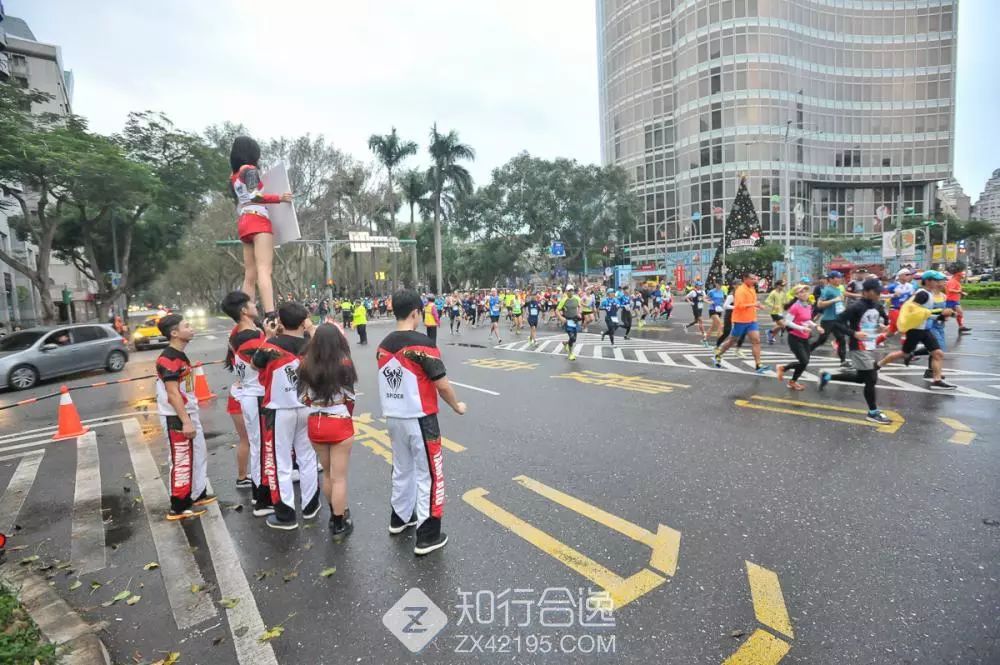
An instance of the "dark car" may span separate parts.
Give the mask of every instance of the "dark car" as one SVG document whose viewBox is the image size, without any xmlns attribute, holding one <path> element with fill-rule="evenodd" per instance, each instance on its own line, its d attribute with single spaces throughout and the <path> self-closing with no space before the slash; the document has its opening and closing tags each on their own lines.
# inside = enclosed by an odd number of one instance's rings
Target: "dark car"
<svg viewBox="0 0 1000 665">
<path fill-rule="evenodd" d="M 125 341 L 110 325 L 96 324 L 79 324 L 56 327 L 38 327 L 14 333 L 0 340 L 0 388 L 27 389 L 36 385 L 39 380 L 103 368 L 110 372 L 122 371 L 128 360 L 128 349 Z"/>
</svg>

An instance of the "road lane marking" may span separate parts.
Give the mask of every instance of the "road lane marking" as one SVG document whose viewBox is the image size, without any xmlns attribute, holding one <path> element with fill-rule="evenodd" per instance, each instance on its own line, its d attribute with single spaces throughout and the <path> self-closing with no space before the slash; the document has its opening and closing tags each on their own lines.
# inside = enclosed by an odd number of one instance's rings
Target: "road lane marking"
<svg viewBox="0 0 1000 665">
<path fill-rule="evenodd" d="M 905 419 L 895 411 L 885 410 L 881 412 L 893 421 L 888 425 L 882 425 L 868 421 L 863 418 L 852 418 L 824 413 L 815 413 L 804 410 L 809 408 L 842 413 L 851 413 L 863 416 L 867 415 L 867 410 L 821 403 L 809 402 L 758 395 L 752 395 L 749 400 L 743 399 L 734 400 L 734 404 L 740 407 L 761 410 L 798 416 L 872 427 L 880 432 L 889 434 L 894 433 L 904 424 Z M 784 404 L 801 407 L 801 410 L 751 402 L 750 400 L 757 400 L 769 403 Z"/>
<path fill-rule="evenodd" d="M 373 419 L 371 413 L 364 413 L 354 417 L 355 431 L 355 440 L 359 443 L 384 459 L 390 464 L 392 463 L 391 440 L 387 430 L 377 428 L 372 425 Z M 466 447 L 445 437 L 441 437 L 441 446 L 456 453 L 467 451 Z"/>
<path fill-rule="evenodd" d="M 207 512 L 200 519 L 216 575 L 219 591 L 222 598 L 239 599 L 238 603 L 226 609 L 229 627 L 238 662 L 242 665 L 278 665 L 270 642 L 260 642 L 258 638 L 266 629 L 237 552 L 217 502 L 207 506 Z M 211 483 L 206 488 L 212 493 Z"/>
<path fill-rule="evenodd" d="M 56 430 L 58 426 L 48 426 L 46 427 L 23 431 L 12 434 L 0 436 L 0 445 L 6 442 L 11 442 L 41 436 L 41 432 L 50 434 Z M 110 424 L 124 418 L 130 418 L 144 416 L 147 412 L 139 411 L 135 411 L 82 420 L 82 424 L 99 423 L 106 421 Z"/>
<path fill-rule="evenodd" d="M 738 650 L 724 661 L 722 665 L 776 665 L 790 651 L 790 645 L 786 642 L 761 629 L 757 629 L 746 642 L 742 644 Z"/>
<path fill-rule="evenodd" d="M 157 465 L 148 446 L 143 440 L 139 420 L 129 419 L 122 424 L 137 483 L 157 554 L 160 572 L 177 629 L 184 630 L 218 615 L 209 593 L 191 594 L 192 585 L 205 586 L 205 581 L 191 551 L 190 544 L 181 525 L 166 520 L 166 515 L 169 510 L 169 499 Z"/>
<path fill-rule="evenodd" d="M 44 450 L 22 455 L 20 461 L 3 494 L 0 498 L 0 532 L 8 534 L 12 532 L 25 500 L 35 480 L 39 466 L 44 455 Z"/>
<path fill-rule="evenodd" d="M 106 568 L 106 554 L 105 531 L 103 522 L 100 462 L 96 433 L 91 431 L 76 439 L 77 454 L 76 477 L 71 532 L 71 560 L 79 573 L 90 573 Z"/>
<path fill-rule="evenodd" d="M 666 582 L 666 578 L 645 568 L 628 578 L 623 578 L 574 549 L 509 512 L 485 498 L 489 493 L 482 487 L 466 491 L 462 497 L 464 501 L 545 553 L 554 558 L 600 587 L 608 593 L 612 601 L 613 610 L 624 606 Z"/>
<path fill-rule="evenodd" d="M 613 373 L 602 373 L 589 370 L 571 372 L 564 374 L 551 376 L 550 378 L 570 379 L 585 384 L 609 387 L 648 394 L 661 394 L 673 392 L 674 388 L 689 388 L 690 385 L 666 382 L 637 376 L 630 376 Z"/>
<path fill-rule="evenodd" d="M 939 417 L 938 419 L 944 424 L 951 428 L 955 431 L 948 442 L 962 445 L 969 445 L 974 441 L 977 435 L 970 427 L 959 421 L 951 418 Z"/>
<path fill-rule="evenodd" d="M 678 561 L 681 532 L 659 523 L 656 535 L 646 529 L 624 519 L 526 476 L 522 475 L 512 479 L 526 488 L 581 515 L 599 523 L 633 540 L 651 548 L 650 566 L 670 576 L 675 575 Z"/>
<path fill-rule="evenodd" d="M 538 363 L 530 363 L 512 359 L 492 358 L 477 358 L 466 360 L 463 364 L 482 368 L 503 370 L 504 371 L 531 370 L 538 367 Z"/>
<path fill-rule="evenodd" d="M 776 573 L 746 560 L 747 575 L 756 618 L 762 624 L 790 638 L 795 638 L 781 589 L 780 582 Z"/>
<path fill-rule="evenodd" d="M 0 452 L 37 446 L 52 443 L 53 447 L 57 447 L 66 445 L 64 441 L 53 441 L 50 435 L 46 434 L 25 437 L 21 439 L 14 439 L 8 442 L 0 442 Z M 88 429 L 92 430 L 98 428 L 121 424 L 126 420 L 136 416 L 130 416 L 129 418 L 125 418 L 88 425 Z M 28 443 L 13 445 L 7 445 L 7 443 L 14 443 L 26 439 L 31 439 Z"/>
<path fill-rule="evenodd" d="M 488 394 L 495 396 L 499 396 L 501 393 L 490 390 L 473 386 L 455 381 L 450 379 L 450 383 L 453 385 L 480 392 Z"/>
</svg>

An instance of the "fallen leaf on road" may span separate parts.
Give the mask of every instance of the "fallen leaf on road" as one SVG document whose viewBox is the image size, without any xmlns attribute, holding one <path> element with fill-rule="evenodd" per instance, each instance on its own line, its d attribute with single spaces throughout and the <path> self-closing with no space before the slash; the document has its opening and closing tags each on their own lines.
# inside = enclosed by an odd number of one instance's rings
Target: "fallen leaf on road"
<svg viewBox="0 0 1000 665">
<path fill-rule="evenodd" d="M 302 547 L 302 549 L 307 551 L 313 548 L 313 543 L 311 542 L 306 542 Z"/>
<path fill-rule="evenodd" d="M 149 562 L 143 566 L 143 569 L 149 571 L 147 570 L 152 570 L 158 568 L 159 568 L 159 564 L 156 562 Z"/>
<path fill-rule="evenodd" d="M 336 569 L 335 567 L 331 567 L 325 569 L 320 572 L 321 577 L 329 577 L 336 573 Z"/>
<path fill-rule="evenodd" d="M 38 560 L 40 558 L 39 555 L 32 555 L 19 560 L 20 565 L 26 565 L 33 562 Z"/>
<path fill-rule="evenodd" d="M 731 631 L 730 636 L 730 637 L 734 638 L 738 638 L 744 636 L 746 633 L 742 630 L 739 629 Z"/>
<path fill-rule="evenodd" d="M 283 576 L 283 579 L 286 583 L 298 577 L 298 570 L 293 570 Z"/>
<path fill-rule="evenodd" d="M 181 656 L 180 652 L 170 652 L 167 658 L 156 661 L 150 665 L 175 665 Z"/>
<path fill-rule="evenodd" d="M 61 570 L 68 568 L 72 565 L 71 562 L 61 562 L 63 563 L 59 563 L 56 567 Z"/>
<path fill-rule="evenodd" d="M 245 507 L 241 504 L 237 504 L 232 507 L 232 511 L 238 512 L 242 512 L 244 508 Z"/>
<path fill-rule="evenodd" d="M 270 571 L 265 571 L 263 570 L 258 572 L 255 576 L 256 581 L 261 581 L 265 579 L 270 573 Z"/>
<path fill-rule="evenodd" d="M 192 584 L 190 588 L 190 590 L 192 594 L 196 594 L 203 590 L 203 589 L 202 585 L 196 584 Z"/>
<path fill-rule="evenodd" d="M 69 586 L 69 590 L 75 590 L 81 587 L 83 585 L 82 584 L 80 580 L 76 580 Z"/>
<path fill-rule="evenodd" d="M 96 580 L 92 580 L 90 584 L 92 590 L 96 590 L 100 588 L 101 588 L 102 584 Z"/>
<path fill-rule="evenodd" d="M 218 603 L 228 609 L 232 609 L 239 603 L 240 599 L 238 598 L 224 598 Z"/>
<path fill-rule="evenodd" d="M 225 640 L 225 636 L 221 636 L 214 638 L 212 642 L 212 646 L 218 646 L 224 642 Z"/>
<path fill-rule="evenodd" d="M 142 596 L 137 595 L 133 595 L 126 600 L 126 604 L 130 606 L 134 605 L 140 601 L 141 597 Z"/>
<path fill-rule="evenodd" d="M 282 635 L 284 631 L 284 627 L 279 625 L 267 630 L 259 637 L 258 636 L 258 641 L 263 643 L 269 641 Z"/>
<path fill-rule="evenodd" d="M 240 626 L 234 630 L 234 635 L 237 637 L 243 637 L 249 630 L 247 626 Z"/>
</svg>

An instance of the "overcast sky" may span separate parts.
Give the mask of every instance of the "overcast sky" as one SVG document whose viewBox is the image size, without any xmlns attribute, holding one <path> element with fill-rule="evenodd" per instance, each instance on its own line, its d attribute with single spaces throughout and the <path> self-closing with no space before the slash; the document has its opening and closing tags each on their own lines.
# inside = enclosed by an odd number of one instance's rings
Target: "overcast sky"
<svg viewBox="0 0 1000 665">
<path fill-rule="evenodd" d="M 107 133 L 120 129 L 129 110 L 163 110 L 181 126 L 194 131 L 227 120 L 244 123 L 257 137 L 322 133 L 340 148 L 368 160 L 367 136 L 397 127 L 402 136 L 419 142 L 422 150 L 411 166 L 424 165 L 426 136 L 434 120 L 442 130 L 455 129 L 478 153 L 471 172 L 483 184 L 492 170 L 523 149 L 542 157 L 565 156 L 588 162 L 599 161 L 595 10 L 593 0 L 295 0 L 284 2 L 249 0 L 174 0 L 155 2 L 124 0 L 2 0 L 8 14 L 26 19 L 40 41 L 62 45 L 65 64 L 75 75 L 74 111 L 88 118 L 93 129 Z M 974 202 L 993 169 L 1000 168 L 1000 77 L 999 0 L 961 0 L 955 173 Z"/>
</svg>

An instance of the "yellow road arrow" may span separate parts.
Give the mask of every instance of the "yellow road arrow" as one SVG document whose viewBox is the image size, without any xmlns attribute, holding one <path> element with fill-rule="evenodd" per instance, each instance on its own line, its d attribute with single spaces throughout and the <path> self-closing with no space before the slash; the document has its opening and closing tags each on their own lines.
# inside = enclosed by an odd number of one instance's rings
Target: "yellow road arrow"
<svg viewBox="0 0 1000 665">
<path fill-rule="evenodd" d="M 794 637 L 793 631 L 777 574 L 750 561 L 745 561 L 755 615 L 758 621 L 766 627 L 790 638 Z M 775 665 L 791 650 L 788 642 L 764 630 L 757 628 L 740 648 L 723 662 L 723 665 Z"/>
<path fill-rule="evenodd" d="M 969 445 L 977 436 L 975 432 L 969 427 L 963 423 L 954 419 L 943 417 L 939 417 L 940 421 L 949 427 L 955 430 L 949 442 L 961 445 Z"/>
<path fill-rule="evenodd" d="M 748 400 L 738 399 L 734 401 L 735 405 L 745 408 L 756 409 L 799 416 L 873 427 L 880 432 L 889 434 L 894 433 L 904 424 L 905 420 L 900 414 L 894 411 L 886 410 L 881 411 L 893 422 L 887 425 L 881 425 L 864 420 L 867 410 L 822 403 L 808 402 L 789 399 L 758 395 L 754 395 Z M 837 413 L 857 414 L 863 417 L 846 417 Z M 772 406 L 772 404 L 780 404 L 788 406 Z M 814 412 L 806 409 L 813 409 L 819 412 Z M 755 400 L 764 404 L 757 403 L 750 400 Z M 787 408 L 793 406 L 799 408 Z"/>
</svg>

